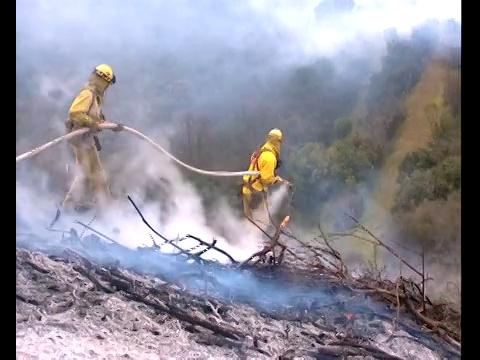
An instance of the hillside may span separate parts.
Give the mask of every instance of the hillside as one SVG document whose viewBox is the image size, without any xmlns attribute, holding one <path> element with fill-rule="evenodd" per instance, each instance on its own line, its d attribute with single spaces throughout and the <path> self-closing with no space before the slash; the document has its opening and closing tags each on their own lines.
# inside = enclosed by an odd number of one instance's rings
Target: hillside
<svg viewBox="0 0 480 360">
<path fill-rule="evenodd" d="M 447 72 L 446 67 L 438 62 L 433 62 L 428 65 L 419 82 L 412 91 L 406 98 L 405 105 L 407 113 L 407 117 L 398 130 L 396 135 L 390 145 L 389 153 L 386 158 L 380 172 L 377 182 L 376 189 L 373 195 L 374 202 L 377 206 L 373 207 L 371 212 L 367 215 L 367 223 L 374 229 L 381 232 L 377 235 L 382 235 L 381 224 L 388 222 L 387 217 L 394 203 L 395 194 L 398 188 L 397 179 L 399 171 L 399 166 L 407 154 L 420 148 L 426 147 L 431 139 L 432 128 L 431 117 L 427 115 L 429 106 L 435 104 L 440 110 L 443 104 L 442 98 Z"/>
<path fill-rule="evenodd" d="M 360 221 L 375 235 L 384 240 L 388 241 L 390 236 L 393 232 L 391 214 L 391 210 L 394 204 L 395 196 L 399 185 L 397 181 L 400 165 L 408 153 L 427 146 L 431 139 L 432 131 L 431 121 L 432 117 L 427 115 L 434 103 L 439 111 L 443 106 L 443 94 L 447 72 L 447 67 L 438 61 L 431 61 L 426 67 L 418 82 L 404 98 L 404 104 L 406 112 L 406 117 L 396 132 L 392 140 L 385 145 L 387 151 L 372 189 L 372 193 L 368 197 L 365 210 Z M 368 242 L 360 241 L 355 238 L 345 238 L 338 241 L 338 247 L 353 249 L 365 258 L 372 259 L 373 255 L 372 245 Z"/>
</svg>

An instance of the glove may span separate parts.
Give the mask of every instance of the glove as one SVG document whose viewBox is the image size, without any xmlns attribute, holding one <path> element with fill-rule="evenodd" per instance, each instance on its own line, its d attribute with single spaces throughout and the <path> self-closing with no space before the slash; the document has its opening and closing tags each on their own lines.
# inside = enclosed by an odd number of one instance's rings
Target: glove
<svg viewBox="0 0 480 360">
<path fill-rule="evenodd" d="M 119 132 L 123 130 L 124 130 L 124 125 L 120 124 L 116 124 L 116 127 L 115 127 L 111 130 L 115 132 Z"/>
</svg>

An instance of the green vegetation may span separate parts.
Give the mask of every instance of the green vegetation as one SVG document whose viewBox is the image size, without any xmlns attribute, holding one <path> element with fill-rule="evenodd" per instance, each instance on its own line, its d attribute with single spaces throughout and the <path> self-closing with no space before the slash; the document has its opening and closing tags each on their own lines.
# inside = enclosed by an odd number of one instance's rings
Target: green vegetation
<svg viewBox="0 0 480 360">
<path fill-rule="evenodd" d="M 431 61 L 441 61 L 449 68 L 445 86 L 443 104 L 425 108 L 425 115 L 431 122 L 433 134 L 430 144 L 407 155 L 399 167 L 398 187 L 392 212 L 409 240 L 436 243 L 432 248 L 444 249 L 446 244 L 459 242 L 460 234 L 457 224 L 445 219 L 459 217 L 461 178 L 460 123 L 461 119 L 460 92 L 461 65 L 459 49 L 439 49 L 444 23 L 430 22 L 414 29 L 409 38 L 400 37 L 393 30 L 385 33 L 385 53 L 379 65 L 374 62 L 368 51 L 353 54 L 348 47 L 331 58 L 322 57 L 311 62 L 290 67 L 263 77 L 251 72 L 240 76 L 234 64 L 243 63 L 248 68 L 269 62 L 270 52 L 260 49 L 252 55 L 230 48 L 223 48 L 215 62 L 200 50 L 195 58 L 182 58 L 172 53 L 153 53 L 142 58 L 142 70 L 135 67 L 136 57 L 124 60 L 130 67 L 124 73 L 138 76 L 135 92 L 119 83 L 106 105 L 106 112 L 116 118 L 123 116 L 110 101 L 115 96 L 134 108 L 128 116 L 137 115 L 143 119 L 141 128 L 163 135 L 163 128 L 174 129 L 171 139 L 171 150 L 186 162 L 201 168 L 238 170 L 246 168 L 250 154 L 263 140 L 268 130 L 276 126 L 284 131 L 285 141 L 282 151 L 283 166 L 279 171 L 281 175 L 295 184 L 294 209 L 306 217 L 313 214 L 316 219 L 343 195 L 354 204 L 363 204 L 361 192 L 372 188 L 398 130 L 407 117 L 406 99 Z M 17 72 L 17 148 L 22 144 L 21 133 L 30 130 L 32 118 L 39 124 L 50 124 L 55 117 L 61 122 L 72 95 L 62 98 L 52 93 L 39 98 L 42 75 L 37 76 L 32 65 L 22 58 L 21 72 Z M 236 180 L 205 178 L 186 172 L 204 198 L 208 206 L 220 197 L 227 197 L 232 204 L 238 203 Z M 110 158 L 121 153 L 122 144 L 106 136 L 102 159 L 107 165 Z M 49 173 L 62 174 L 65 162 L 57 165 L 47 164 L 46 158 L 38 157 L 31 163 L 40 167 L 58 166 Z M 50 128 L 39 127 L 37 136 L 46 140 L 51 138 L 52 129 L 62 125 L 55 124 Z M 52 57 L 63 63 L 66 55 L 51 49 Z M 75 65 L 61 67 L 67 73 L 74 72 Z M 136 91 L 140 92 L 137 103 L 130 101 Z M 360 116 L 354 112 L 359 104 L 364 111 Z M 343 1 L 341 7 L 350 8 L 352 1 Z M 360 218 L 364 209 L 358 205 L 356 215 Z M 134 84 L 133 80 L 126 79 L 125 84 Z M 112 180 L 118 175 L 111 169 Z M 156 70 L 145 73 L 146 68 Z M 325 6 L 333 6 L 330 0 Z"/>
<path fill-rule="evenodd" d="M 398 181 L 400 185 L 393 212 L 397 220 L 403 227 L 403 231 L 407 239 L 420 241 L 428 245 L 431 250 L 445 251 L 453 249 L 459 249 L 460 245 L 461 163 L 461 130 L 459 101 L 460 95 L 460 88 L 456 90 L 457 97 L 452 97 L 452 89 L 447 87 L 454 85 L 447 82 L 444 97 L 445 107 L 437 122 L 432 124 L 433 129 L 432 138 L 428 148 L 420 149 L 407 155 L 400 167 L 400 172 Z M 450 73 L 459 71 L 451 69 Z M 460 82 L 456 82 L 456 86 L 460 86 Z"/>
<path fill-rule="evenodd" d="M 342 139 L 349 135 L 351 132 L 353 127 L 353 123 L 350 119 L 346 118 L 341 118 L 336 120 L 334 124 L 335 130 L 335 134 L 337 139 Z"/>
</svg>

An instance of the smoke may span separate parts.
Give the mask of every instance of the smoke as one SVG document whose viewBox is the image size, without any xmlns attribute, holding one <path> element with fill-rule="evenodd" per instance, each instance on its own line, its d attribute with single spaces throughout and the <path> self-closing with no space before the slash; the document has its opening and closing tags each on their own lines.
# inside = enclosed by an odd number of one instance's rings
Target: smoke
<svg viewBox="0 0 480 360">
<path fill-rule="evenodd" d="M 233 214 L 233 209 L 220 199 L 215 221 L 224 225 L 228 223 L 229 238 L 221 237 L 207 222 L 207 216 L 200 196 L 194 186 L 185 180 L 178 168 L 163 155 L 150 145 L 146 146 L 127 134 L 122 134 L 122 148 L 126 154 L 136 154 L 125 162 L 120 154 L 109 163 L 109 167 L 116 176 L 111 182 L 118 195 L 124 193 L 109 211 L 93 221 L 92 226 L 97 230 L 113 238 L 121 244 L 133 249 L 140 247 L 153 245 L 152 238 L 161 240 L 141 222 L 141 218 L 126 200 L 127 193 L 131 196 L 151 226 L 167 238 L 172 239 L 191 234 L 209 242 L 216 238 L 218 247 L 222 248 L 240 261 L 254 253 L 262 243 L 259 230 L 251 227 L 239 217 Z M 52 200 L 53 194 L 46 191 L 46 180 L 28 186 L 17 181 L 17 227 L 31 229 L 39 235 L 37 229 L 43 229 L 52 221 L 55 208 Z M 73 220 L 80 220 L 89 224 L 92 214 L 64 218 L 56 225 L 68 228 L 73 225 Z M 274 193 L 272 200 L 272 208 L 274 212 L 285 192 L 281 190 Z M 209 252 L 203 257 L 208 259 L 216 255 L 214 259 L 223 262 L 228 261 L 226 257 L 215 252 Z M 195 240 L 181 242 L 182 248 L 188 249 L 198 244 Z M 157 193 L 149 198 L 145 191 L 152 185 Z M 174 246 L 162 246 L 164 252 L 176 251 Z M 41 173 L 40 180 L 46 179 L 46 173 Z"/>
<path fill-rule="evenodd" d="M 380 1 L 372 0 L 359 0 L 351 1 L 353 8 L 342 11 L 341 2 L 312 0 L 297 2 L 286 0 L 251 0 L 252 7 L 265 16 L 269 16 L 286 28 L 299 43 L 302 53 L 297 55 L 303 57 L 307 56 L 316 57 L 320 55 L 334 55 L 347 44 L 350 48 L 349 53 L 354 53 L 358 50 L 367 51 L 365 41 L 380 41 L 384 30 L 391 29 L 396 29 L 399 34 L 408 35 L 414 27 L 419 25 L 430 19 L 442 20 L 453 19 L 461 22 L 461 9 L 459 1 L 451 0 L 436 1 L 426 0 L 384 0 Z M 360 41 L 361 49 L 358 49 Z M 343 0 L 344 4 L 349 2 Z"/>
<path fill-rule="evenodd" d="M 113 66 L 119 82 L 108 90 L 104 111 L 108 119 L 126 124 L 143 132 L 164 146 L 172 145 L 173 135 L 179 133 L 178 114 L 193 110 L 209 112 L 213 119 L 212 127 L 230 132 L 239 125 L 225 115 L 247 98 L 252 99 L 263 90 L 269 92 L 271 86 L 294 66 L 308 63 L 322 56 L 348 58 L 367 56 L 378 63 L 384 51 L 383 30 L 394 28 L 404 33 L 429 18 L 460 18 L 460 8 L 456 1 L 411 1 L 408 6 L 403 2 L 384 2 L 380 5 L 357 1 L 354 10 L 338 15 L 336 22 L 314 11 L 321 1 L 227 1 L 199 0 L 125 1 L 21 0 L 17 3 L 17 155 L 64 133 L 63 120 L 69 105 L 95 65 L 105 62 Z M 225 198 L 218 197 L 214 214 L 207 213 L 200 194 L 175 165 L 147 144 L 127 134 L 103 131 L 100 136 L 103 147 L 101 154 L 113 191 L 123 199 L 105 219 L 98 219 L 91 225 L 132 248 L 151 244 L 150 232 L 124 197 L 130 194 L 153 227 L 169 238 L 188 233 L 209 241 L 214 238 L 230 253 L 239 259 L 247 257 L 263 242 L 258 230 L 239 218 Z M 60 202 L 72 173 L 65 173 L 65 165 L 72 160 L 63 144 L 17 167 L 17 224 L 43 233 L 54 214 L 54 204 Z M 285 190 L 281 188 L 271 197 L 271 212 L 278 213 L 284 204 Z M 355 77 L 358 69 L 350 68 L 339 59 L 336 63 L 343 76 Z M 120 228 L 120 233 L 112 235 L 114 228 Z M 259 124 L 259 129 L 271 124 Z M 257 215 L 264 213 L 261 207 Z"/>
<path fill-rule="evenodd" d="M 300 2 L 283 0 L 279 1 L 252 0 L 232 3 L 220 0 L 187 1 L 183 0 L 143 1 L 141 6 L 131 1 L 124 1 L 120 7 L 113 0 L 98 2 L 90 0 L 81 2 L 48 0 L 17 1 L 17 62 L 21 63 L 20 71 L 26 67 L 33 68 L 35 76 L 52 76 L 59 80 L 66 97 L 70 98 L 93 67 L 100 62 L 109 62 L 117 71 L 120 87 L 111 97 L 116 99 L 129 96 L 136 92 L 135 101 L 123 106 L 117 105 L 119 115 L 138 115 L 139 109 L 155 109 L 154 100 L 164 88 L 176 80 L 187 79 L 194 94 L 193 100 L 196 105 L 229 103 L 243 86 L 254 81 L 260 85 L 274 72 L 294 63 L 308 62 L 321 56 L 333 56 L 341 50 L 351 56 L 357 53 L 382 54 L 384 30 L 394 28 L 403 34 L 428 19 L 452 18 L 460 21 L 460 7 L 457 1 L 410 1 L 386 1 L 376 4 L 371 1 L 356 1 L 353 9 L 344 13 L 333 12 L 324 16 L 315 8 L 328 1 L 309 0 Z M 171 70 L 167 73 L 156 69 L 165 67 Z"/>
</svg>

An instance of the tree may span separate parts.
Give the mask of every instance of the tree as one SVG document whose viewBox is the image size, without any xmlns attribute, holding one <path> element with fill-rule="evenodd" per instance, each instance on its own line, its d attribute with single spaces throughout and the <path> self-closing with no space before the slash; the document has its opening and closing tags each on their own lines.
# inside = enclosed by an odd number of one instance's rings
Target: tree
<svg viewBox="0 0 480 360">
<path fill-rule="evenodd" d="M 422 201 L 418 206 L 409 211 L 397 215 L 396 219 L 407 242 L 420 242 L 424 244 L 430 254 L 441 254 L 440 260 L 443 264 L 448 263 L 452 265 L 458 266 L 459 257 L 454 255 L 459 253 L 461 242 L 461 196 L 460 192 L 453 192 L 444 200 L 439 201 L 429 200 Z"/>
<path fill-rule="evenodd" d="M 400 173 L 402 175 L 410 176 L 415 170 L 428 170 L 434 167 L 438 162 L 433 153 L 431 149 L 422 148 L 407 154 L 402 162 L 399 167 Z"/>
<path fill-rule="evenodd" d="M 372 142 L 356 133 L 348 137 L 335 141 L 327 151 L 328 173 L 333 177 L 345 183 L 348 178 L 351 184 L 352 180 L 357 182 L 365 180 L 369 172 L 375 168 L 378 157 Z"/>
<path fill-rule="evenodd" d="M 351 133 L 353 126 L 353 124 L 351 120 L 347 118 L 341 118 L 336 120 L 334 125 L 335 129 L 335 134 L 337 139 L 342 139 L 349 135 Z"/>
<path fill-rule="evenodd" d="M 285 175 L 295 186 L 294 206 L 304 212 L 310 211 L 318 209 L 319 204 L 328 199 L 332 192 L 334 184 L 329 178 L 327 167 L 326 152 L 325 145 L 318 143 L 307 143 L 301 147 L 294 149 L 286 160 Z"/>
</svg>

